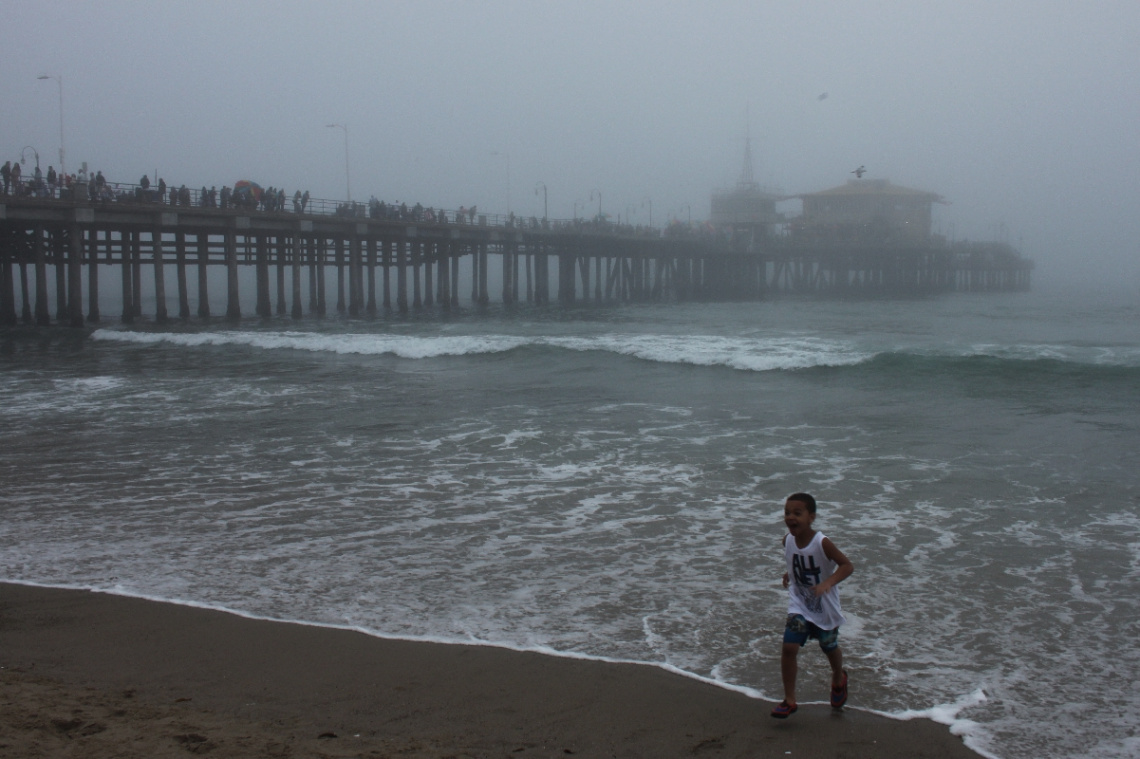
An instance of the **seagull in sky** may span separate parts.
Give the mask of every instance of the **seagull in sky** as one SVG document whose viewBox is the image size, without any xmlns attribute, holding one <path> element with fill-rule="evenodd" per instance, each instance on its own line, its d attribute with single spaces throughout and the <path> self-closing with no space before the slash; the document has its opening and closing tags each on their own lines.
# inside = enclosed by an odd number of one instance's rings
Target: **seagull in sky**
<svg viewBox="0 0 1140 759">
<path fill-rule="evenodd" d="M 861 179 L 861 178 L 866 171 L 865 167 L 862 165 L 856 169 L 850 172 L 856 175 L 857 179 Z"/>
</svg>

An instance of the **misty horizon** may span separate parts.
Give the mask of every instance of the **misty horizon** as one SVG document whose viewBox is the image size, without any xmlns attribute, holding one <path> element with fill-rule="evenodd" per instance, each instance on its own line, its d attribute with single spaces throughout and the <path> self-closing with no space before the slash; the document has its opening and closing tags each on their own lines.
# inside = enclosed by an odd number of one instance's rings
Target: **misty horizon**
<svg viewBox="0 0 1140 759">
<path fill-rule="evenodd" d="M 1033 286 L 1079 281 L 1140 287 L 1140 223 L 1132 212 L 1140 154 L 1135 132 L 1139 107 L 1128 87 L 1140 67 L 1130 45 L 1140 27 L 1140 10 L 1123 3 L 1096 3 L 1091 10 L 1058 3 L 961 4 L 920 8 L 899 2 L 768 9 L 744 3 L 626 5 L 452 4 L 205 4 L 62 6 L 21 3 L 9 8 L 2 88 L 5 117 L 0 133 L 0 160 L 18 160 L 25 145 L 35 148 L 43 168 L 58 166 L 61 118 L 69 173 L 84 163 L 113 181 L 135 183 L 144 172 L 176 186 L 220 186 L 244 179 L 333 199 L 346 197 L 345 136 L 352 197 L 543 216 L 543 185 L 552 219 L 603 212 L 636 224 L 707 218 L 712 191 L 733 186 L 740 179 L 746 139 L 750 143 L 756 182 L 788 196 L 843 185 L 861 165 L 867 177 L 937 193 L 950 203 L 935 209 L 934 230 L 953 239 L 1007 240 L 1038 264 Z"/>
</svg>

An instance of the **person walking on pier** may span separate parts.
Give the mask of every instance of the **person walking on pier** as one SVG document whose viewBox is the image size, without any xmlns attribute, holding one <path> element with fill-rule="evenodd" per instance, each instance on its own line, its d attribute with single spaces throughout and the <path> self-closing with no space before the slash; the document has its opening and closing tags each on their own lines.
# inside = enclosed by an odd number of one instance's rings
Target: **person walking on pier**
<svg viewBox="0 0 1140 759">
<path fill-rule="evenodd" d="M 158 185 L 158 202 L 161 204 L 165 204 L 166 200 L 167 186 L 163 178 L 160 177 Z"/>
<path fill-rule="evenodd" d="M 6 195 L 10 193 L 12 174 L 12 166 L 11 161 L 6 161 L 0 169 L 0 178 L 2 178 L 4 195 Z"/>
<path fill-rule="evenodd" d="M 301 200 L 301 212 L 304 213 L 308 205 L 310 198 L 310 194 L 307 189 L 303 194 Z"/>
</svg>

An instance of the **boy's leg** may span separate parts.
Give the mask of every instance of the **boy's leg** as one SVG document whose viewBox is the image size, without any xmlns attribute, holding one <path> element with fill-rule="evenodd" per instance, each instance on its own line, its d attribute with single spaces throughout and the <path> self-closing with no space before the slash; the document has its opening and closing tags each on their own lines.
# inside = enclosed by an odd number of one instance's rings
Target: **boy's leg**
<svg viewBox="0 0 1140 759">
<path fill-rule="evenodd" d="M 832 677 L 830 699 L 830 706 L 835 709 L 842 709 L 848 698 L 847 673 L 842 669 L 843 659 L 841 648 L 838 646 L 825 652 L 832 669 Z"/>
<path fill-rule="evenodd" d="M 797 659 L 799 651 L 808 638 L 808 624 L 802 615 L 789 614 L 786 621 L 781 652 L 781 672 L 785 694 L 784 702 L 777 706 L 772 713 L 771 717 L 785 719 L 797 710 L 795 688 L 798 665 Z"/>
<path fill-rule="evenodd" d="M 781 671 L 784 689 L 785 700 L 790 706 L 797 703 L 796 699 L 795 688 L 798 670 L 798 662 L 797 658 L 801 647 L 799 644 L 785 642 L 782 647 L 781 658 Z"/>
<path fill-rule="evenodd" d="M 837 687 L 843 684 L 843 657 L 841 647 L 838 646 L 825 653 L 832 669 L 832 685 Z"/>
</svg>

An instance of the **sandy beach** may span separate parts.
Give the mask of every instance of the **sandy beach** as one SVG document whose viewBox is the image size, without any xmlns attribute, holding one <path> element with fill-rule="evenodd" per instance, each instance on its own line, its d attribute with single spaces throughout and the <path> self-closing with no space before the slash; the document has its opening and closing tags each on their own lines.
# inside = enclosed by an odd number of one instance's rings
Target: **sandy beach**
<svg viewBox="0 0 1140 759">
<path fill-rule="evenodd" d="M 653 667 L 578 660 L 487 647 L 384 640 L 351 631 L 248 619 L 228 613 L 89 592 L 0 584 L 0 755 L 18 757 L 184 757 L 187 753 L 223 757 L 725 757 L 964 758 L 977 757 L 943 726 L 926 720 L 894 721 L 849 708 L 836 714 L 827 706 L 804 706 L 787 722 L 769 718 L 771 704 Z M 857 702 L 857 674 L 853 674 L 852 704 Z"/>
</svg>

